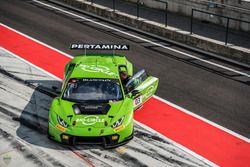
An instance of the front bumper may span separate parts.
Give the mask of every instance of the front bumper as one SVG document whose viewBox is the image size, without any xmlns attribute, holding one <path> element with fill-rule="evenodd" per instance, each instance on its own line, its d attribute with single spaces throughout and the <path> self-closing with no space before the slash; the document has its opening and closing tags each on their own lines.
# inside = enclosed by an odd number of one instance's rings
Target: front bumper
<svg viewBox="0 0 250 167">
<path fill-rule="evenodd" d="M 87 133 L 86 129 L 90 129 L 88 128 L 77 128 L 69 130 L 63 130 L 54 125 L 50 122 L 49 121 L 48 136 L 49 138 L 56 141 L 64 144 L 73 145 L 79 144 L 102 145 L 106 148 L 110 148 L 119 146 L 125 144 L 130 140 L 133 138 L 133 121 L 131 121 L 125 128 L 118 132 L 116 132 L 110 127 L 109 129 L 107 126 L 106 132 L 101 135 L 100 135 L 96 133 L 90 134 L 92 133 Z M 94 131 L 96 132 L 100 130 L 101 129 L 96 128 Z"/>
<path fill-rule="evenodd" d="M 123 141 L 118 142 L 120 136 L 117 134 L 106 136 L 95 137 L 77 136 L 73 136 L 65 134 L 62 134 L 61 137 L 61 141 L 63 144 L 74 145 L 80 144 L 97 145 L 101 145 L 105 148 L 111 148 L 119 146 L 125 144 L 130 140 L 133 138 L 133 131 L 132 134 L 124 139 Z M 112 140 L 113 135 L 114 137 L 118 136 L 119 137 L 115 140 Z M 66 135 L 68 136 L 68 139 L 63 139 L 63 136 Z"/>
</svg>

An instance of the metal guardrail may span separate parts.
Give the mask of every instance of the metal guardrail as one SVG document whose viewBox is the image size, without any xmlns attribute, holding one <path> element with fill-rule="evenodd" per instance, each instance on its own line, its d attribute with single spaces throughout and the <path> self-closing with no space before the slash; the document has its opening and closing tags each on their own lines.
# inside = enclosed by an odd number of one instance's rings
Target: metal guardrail
<svg viewBox="0 0 250 167">
<path fill-rule="evenodd" d="M 155 0 L 153 1 L 159 2 L 165 4 L 165 27 L 169 26 L 168 25 L 168 2 L 167 2 L 163 0 Z M 136 16 L 138 20 L 140 17 L 140 7 L 143 6 L 143 1 L 139 0 L 137 0 L 136 5 Z M 116 1 L 118 0 L 112 0 L 112 4 L 113 12 L 116 12 L 116 3 L 117 5 Z M 92 6 L 94 2 L 94 1 L 95 0 L 89 0 L 89 3 L 90 1 Z"/>
<path fill-rule="evenodd" d="M 192 9 L 191 18 L 190 30 L 190 34 L 193 34 L 193 26 L 194 12 L 197 12 L 206 14 L 215 16 L 227 19 L 226 26 L 226 30 L 225 34 L 226 32 L 225 41 L 225 45 L 229 44 L 228 43 L 229 26 L 230 19 L 231 20 L 237 21 L 239 22 L 243 22 L 249 24 L 250 24 L 250 22 L 248 21 L 246 21 L 230 17 L 225 16 L 210 12 L 200 10 L 196 9 Z"/>
</svg>

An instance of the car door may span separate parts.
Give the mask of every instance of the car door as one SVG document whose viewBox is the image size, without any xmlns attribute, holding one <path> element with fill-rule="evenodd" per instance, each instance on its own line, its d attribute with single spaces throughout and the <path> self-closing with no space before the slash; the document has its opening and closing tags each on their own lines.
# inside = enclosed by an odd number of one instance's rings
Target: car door
<svg viewBox="0 0 250 167">
<path fill-rule="evenodd" d="M 157 89 L 159 80 L 158 78 L 151 76 L 148 75 L 145 70 L 141 70 L 132 77 L 128 82 L 125 87 L 126 87 L 128 94 L 133 100 L 133 106 L 134 110 L 138 109 L 141 106 L 151 97 L 153 96 Z"/>
</svg>

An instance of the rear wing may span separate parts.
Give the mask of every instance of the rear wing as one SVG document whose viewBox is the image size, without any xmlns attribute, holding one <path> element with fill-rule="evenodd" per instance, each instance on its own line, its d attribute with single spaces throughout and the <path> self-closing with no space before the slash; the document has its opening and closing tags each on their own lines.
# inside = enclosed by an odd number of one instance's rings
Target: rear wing
<svg viewBox="0 0 250 167">
<path fill-rule="evenodd" d="M 75 43 L 71 43 L 70 45 L 70 49 L 75 50 L 81 49 L 84 50 L 129 50 L 129 45 L 119 44 L 91 44 Z"/>
</svg>

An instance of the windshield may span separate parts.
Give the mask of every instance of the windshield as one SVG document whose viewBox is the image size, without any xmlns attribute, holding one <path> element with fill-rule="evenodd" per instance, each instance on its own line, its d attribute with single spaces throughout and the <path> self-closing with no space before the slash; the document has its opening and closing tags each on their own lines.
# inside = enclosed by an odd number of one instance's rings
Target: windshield
<svg viewBox="0 0 250 167">
<path fill-rule="evenodd" d="M 80 79 L 71 79 L 68 83 L 67 87 L 63 95 L 63 99 L 71 101 L 107 101 L 112 100 L 117 101 L 122 99 L 123 98 L 121 88 L 118 80 L 116 79 L 89 79 L 84 78 Z"/>
</svg>

